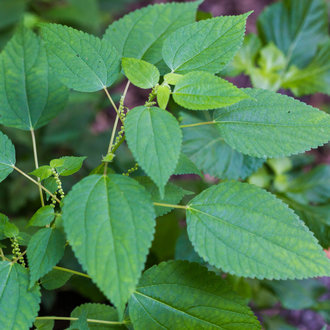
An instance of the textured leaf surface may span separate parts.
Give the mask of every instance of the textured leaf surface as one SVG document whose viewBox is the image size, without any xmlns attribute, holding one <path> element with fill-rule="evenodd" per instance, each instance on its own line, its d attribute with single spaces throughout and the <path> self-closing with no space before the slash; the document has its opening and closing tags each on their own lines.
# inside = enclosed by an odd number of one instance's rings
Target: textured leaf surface
<svg viewBox="0 0 330 330">
<path fill-rule="evenodd" d="M 53 206 L 47 205 L 38 209 L 36 212 L 29 221 L 28 225 L 31 226 L 40 226 L 40 227 L 48 225 L 53 220 L 55 215 Z"/>
<path fill-rule="evenodd" d="M 125 132 L 128 145 L 138 163 L 147 174 L 156 184 L 159 187 L 161 195 L 163 198 L 164 188 L 170 176 L 174 173 L 179 157 L 181 148 L 182 136 L 181 130 L 175 117 L 168 112 L 159 108 L 153 107 L 149 108 L 141 106 L 129 111 L 125 121 Z"/>
<path fill-rule="evenodd" d="M 55 323 L 55 321 L 50 319 L 51 320 L 45 319 L 37 320 L 35 320 L 34 325 L 35 326 L 37 330 L 53 330 Z"/>
<path fill-rule="evenodd" d="M 197 8 L 201 1 L 194 1 L 196 2 L 157 4 L 143 8 L 130 13 L 119 20 L 111 24 L 108 28 L 103 38 L 109 43 L 115 46 L 121 57 L 130 57 L 142 59 L 155 65 L 163 59 L 161 54 L 163 42 L 168 34 L 187 24 L 194 22 Z"/>
<path fill-rule="evenodd" d="M 68 96 L 68 90 L 56 78 L 54 73 L 49 67 L 47 55 L 41 40 L 31 31 L 21 26 L 20 26 L 13 37 L 0 55 L 0 123 L 6 126 L 14 127 L 25 130 L 36 129 L 46 124 L 58 114 L 65 106 Z"/>
<path fill-rule="evenodd" d="M 135 86 L 146 89 L 154 87 L 158 83 L 160 76 L 159 70 L 154 65 L 142 60 L 137 59 L 133 58 L 123 58 L 122 63 L 123 69 L 126 76 Z"/>
<path fill-rule="evenodd" d="M 164 60 L 172 72 L 183 73 L 187 73 L 191 71 L 207 71 L 213 73 L 219 73 L 232 58 L 241 45 L 244 37 L 246 20 L 249 14 L 244 14 L 237 16 L 225 16 L 213 18 L 206 20 L 199 21 L 181 28 L 171 34 L 164 43 L 162 53 Z"/>
<path fill-rule="evenodd" d="M 264 90 L 252 89 L 246 89 L 243 91 L 256 100 L 245 100 L 236 105 L 216 111 L 214 117 L 218 124 L 218 128 L 225 141 L 231 146 L 242 153 L 259 157 L 277 157 L 286 156 L 302 152 L 319 146 L 327 142 L 330 138 L 330 116 L 324 112 L 310 106 L 287 96 Z"/>
<path fill-rule="evenodd" d="M 166 109 L 171 93 L 171 90 L 169 86 L 167 85 L 159 85 L 157 89 L 157 102 L 160 108 L 162 109 Z"/>
<path fill-rule="evenodd" d="M 143 185 L 150 195 L 153 202 L 172 204 L 178 204 L 186 194 L 187 195 L 192 193 L 170 182 L 166 184 L 164 194 L 164 198 L 161 198 L 157 186 L 147 177 L 136 177 L 135 179 L 142 185 Z M 174 208 L 155 206 L 155 211 L 157 217 L 161 216 L 170 212 Z"/>
<path fill-rule="evenodd" d="M 121 317 L 126 302 L 135 288 L 143 268 L 147 253 L 152 241 L 155 223 L 154 219 L 155 215 L 152 203 L 144 188 L 133 179 L 119 175 L 110 175 L 106 177 L 98 175 L 91 175 L 76 184 L 66 197 L 63 209 L 63 220 L 68 239 L 79 261 L 102 291 L 112 302 L 117 308 Z"/>
<path fill-rule="evenodd" d="M 61 287 L 65 285 L 67 281 L 71 278 L 73 274 L 59 270 L 55 269 L 51 270 L 51 271 L 41 278 L 41 283 L 44 288 L 48 290 L 53 290 Z"/>
<path fill-rule="evenodd" d="M 40 288 L 36 286 L 29 290 L 29 275 L 27 270 L 17 263 L 13 264 L 6 261 L 0 261 L 0 324 L 3 329 L 29 329 L 38 313 L 40 300 Z"/>
<path fill-rule="evenodd" d="M 108 321 L 118 321 L 118 315 L 116 311 L 113 307 L 107 305 L 96 303 L 87 303 L 79 306 L 74 309 L 69 317 L 74 317 L 79 318 L 84 312 L 86 318 L 90 319 Z M 119 329 L 128 329 L 124 326 L 118 325 L 110 326 L 112 325 L 107 325 L 92 323 L 88 323 L 89 330 L 96 330 Z M 72 324 L 74 322 L 71 322 L 71 326 Z"/>
<path fill-rule="evenodd" d="M 288 62 L 302 68 L 308 64 L 315 54 L 317 46 L 328 34 L 328 16 L 325 1 L 321 0 L 284 0 L 267 7 L 265 11 L 258 17 L 258 26 L 259 34 L 265 43 L 274 42 L 276 46 L 284 52 L 288 58 Z"/>
<path fill-rule="evenodd" d="M 241 90 L 227 81 L 223 79 L 206 72 L 192 72 L 183 76 L 177 83 L 173 92 L 173 97 L 176 103 L 190 110 L 206 110 L 219 108 L 234 104 L 249 97 Z"/>
<path fill-rule="evenodd" d="M 186 154 L 182 153 L 181 152 L 180 157 L 177 166 L 174 173 L 176 175 L 191 174 L 195 174 L 201 176 L 201 173 L 195 163 L 190 160 Z"/>
<path fill-rule="evenodd" d="M 51 270 L 60 260 L 63 257 L 66 240 L 64 235 L 61 231 L 57 229 L 47 228 L 43 228 L 33 235 L 28 244 L 27 251 L 27 256 L 29 264 L 30 272 L 30 288 L 34 285 L 36 281 Z"/>
<path fill-rule="evenodd" d="M 244 300 L 232 291 L 228 282 L 212 273 L 205 268 L 197 264 L 180 261 L 170 261 L 151 268 L 144 273 L 136 290 L 129 300 L 129 313 L 134 327 L 138 329 L 255 329 L 261 329 L 256 318 L 248 307 L 244 304 Z"/>
<path fill-rule="evenodd" d="M 1 149 L 0 156 L 0 182 L 4 180 L 13 170 L 13 166 L 16 164 L 15 150 L 14 146 L 9 138 L 4 134 L 0 131 L 0 151 Z"/>
<path fill-rule="evenodd" d="M 320 276 L 328 276 L 330 272 L 330 262 L 312 234 L 299 218 L 282 202 L 269 193 L 255 186 L 244 183 L 234 182 L 225 182 L 207 189 L 190 201 L 187 211 L 187 217 L 188 235 L 193 244 L 196 252 L 212 265 L 219 267 L 226 272 L 240 276 L 273 279 L 299 279 Z"/>
<path fill-rule="evenodd" d="M 218 129 L 213 125 L 204 125 L 200 126 L 183 128 L 183 141 L 182 150 L 197 166 L 201 170 L 206 173 L 221 179 L 244 179 L 255 171 L 260 168 L 264 161 L 264 159 L 248 156 L 238 152 L 228 145 L 224 140 Z M 206 120 L 182 112 L 182 124 L 192 124 L 205 121 Z"/>
<path fill-rule="evenodd" d="M 87 92 L 97 91 L 110 86 L 116 79 L 119 73 L 120 67 L 120 61 L 119 56 L 115 48 L 109 43 L 105 42 L 94 36 L 74 29 L 73 28 L 57 24 L 43 24 L 41 30 L 42 37 L 45 41 L 50 63 L 55 69 L 59 79 L 67 86 L 78 91 Z"/>
<path fill-rule="evenodd" d="M 293 71 L 285 81 L 282 86 L 285 88 L 289 88 L 293 91 L 296 96 L 300 96 L 320 92 L 330 95 L 330 39 L 328 39 L 327 42 L 323 43 L 318 49 L 315 55 L 309 65 L 305 68 L 301 70 L 297 70 L 293 69 Z"/>
</svg>

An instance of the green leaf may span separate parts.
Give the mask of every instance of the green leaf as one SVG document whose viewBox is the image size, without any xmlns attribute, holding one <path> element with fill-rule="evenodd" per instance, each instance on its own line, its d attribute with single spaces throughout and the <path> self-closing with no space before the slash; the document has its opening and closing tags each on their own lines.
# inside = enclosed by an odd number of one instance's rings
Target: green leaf
<svg viewBox="0 0 330 330">
<path fill-rule="evenodd" d="M 172 85 L 176 85 L 181 78 L 183 77 L 183 75 L 171 72 L 172 73 L 169 73 L 165 75 L 164 74 L 164 79 L 168 84 Z"/>
<path fill-rule="evenodd" d="M 72 89 L 83 92 L 92 92 L 100 90 L 113 84 L 119 74 L 120 68 L 120 60 L 117 51 L 111 44 L 101 40 L 95 36 L 73 29 L 73 28 L 57 24 L 41 24 L 41 33 L 42 37 L 45 42 L 50 62 L 63 84 Z"/>
<path fill-rule="evenodd" d="M 46 274 L 60 261 L 63 256 L 66 241 L 65 236 L 59 229 L 46 228 L 41 229 L 33 235 L 28 244 L 27 251 L 27 256 L 29 264 L 30 272 L 30 288 L 34 285 L 36 281 Z"/>
<path fill-rule="evenodd" d="M 8 43 L 4 50 L 0 55 L 0 123 L 6 126 L 14 127 L 25 130 L 36 129 L 46 124 L 58 114 L 64 107 L 67 101 L 68 95 L 68 90 L 56 79 L 55 74 L 49 67 L 47 55 L 42 42 L 32 31 L 20 26 L 17 30 L 14 36 Z"/>
<path fill-rule="evenodd" d="M 111 24 L 106 31 L 103 39 L 109 43 L 115 46 L 121 57 L 131 57 L 141 59 L 153 64 L 159 63 L 162 59 L 161 51 L 163 43 L 168 34 L 187 24 L 194 22 L 197 8 L 200 3 L 200 1 L 185 3 L 175 3 L 159 4 L 148 6 L 130 13 L 119 20 Z"/>
<path fill-rule="evenodd" d="M 22 16 L 23 16 L 26 5 L 26 1 L 24 0 L 11 0 L 9 1 L 1 1 L 0 4 L 0 28 L 1 30 L 21 20 Z M 3 31 L 0 32 L 3 33 Z"/>
<path fill-rule="evenodd" d="M 48 290 L 54 290 L 61 287 L 65 285 L 67 281 L 71 278 L 73 274 L 55 269 L 51 270 L 51 271 L 41 278 L 40 282 L 43 287 Z"/>
<path fill-rule="evenodd" d="M 321 0 L 283 0 L 272 5 L 266 8 L 262 14 L 258 17 L 258 26 L 259 34 L 264 43 L 274 42 L 277 47 L 284 52 L 287 57 L 288 64 L 294 64 L 301 68 L 305 67 L 312 59 L 316 52 L 317 46 L 328 34 L 328 16 L 325 1 Z"/>
<path fill-rule="evenodd" d="M 196 166 L 194 162 L 193 162 L 183 153 L 181 153 L 180 156 L 177 166 L 174 173 L 176 175 L 191 174 L 195 174 L 201 176 L 201 173 L 197 166 Z"/>
<path fill-rule="evenodd" d="M 218 329 L 262 329 L 254 314 L 244 303 L 243 299 L 232 291 L 228 282 L 198 264 L 181 261 L 171 261 L 166 263 L 164 262 L 147 270 L 143 275 L 136 290 L 129 300 L 129 312 L 134 328 L 141 329 Z"/>
<path fill-rule="evenodd" d="M 72 312 L 70 316 L 71 317 L 79 318 L 85 312 L 85 317 L 89 319 L 99 320 L 106 321 L 114 321 L 114 322 L 118 321 L 118 316 L 116 310 L 112 307 L 107 305 L 95 303 L 85 303 L 75 308 Z M 89 330 L 97 330 L 118 329 L 126 329 L 125 325 L 109 325 L 92 323 L 88 323 Z M 73 322 L 70 323 L 73 325 Z"/>
<path fill-rule="evenodd" d="M 165 187 L 164 192 L 164 198 L 161 198 L 159 191 L 156 185 L 147 177 L 135 177 L 134 179 L 138 181 L 141 185 L 145 187 L 146 191 L 149 193 L 153 202 L 172 204 L 177 204 L 181 201 L 184 196 L 192 193 L 172 183 L 168 182 Z M 170 212 L 174 208 L 155 206 L 156 216 L 158 217 L 166 214 Z"/>
<path fill-rule="evenodd" d="M 240 276 L 273 279 L 299 279 L 320 276 L 328 276 L 330 272 L 330 262 L 312 234 L 299 218 L 282 202 L 266 191 L 253 185 L 237 182 L 226 182 L 211 187 L 204 191 L 193 199 L 188 205 L 187 214 L 188 235 L 195 249 L 204 260 L 226 272 Z"/>
<path fill-rule="evenodd" d="M 151 64 L 145 61 L 133 58 L 128 58 L 124 57 L 126 58 L 122 58 L 122 66 L 126 77 L 136 86 L 144 89 L 148 89 L 153 87 L 159 82 L 160 74 L 158 68 Z"/>
<path fill-rule="evenodd" d="M 28 270 L 16 263 L 12 263 L 5 261 L 0 261 L 0 324 L 3 329 L 29 329 L 37 315 L 39 309 L 40 297 L 40 290 L 39 286 L 35 286 L 31 289 L 29 289 L 29 277 Z"/>
<path fill-rule="evenodd" d="M 125 121 L 125 132 L 128 145 L 138 163 L 147 174 L 156 184 L 159 188 L 161 197 L 164 197 L 164 188 L 170 176 L 174 173 L 179 157 L 181 148 L 182 134 L 178 123 L 175 117 L 166 111 L 155 107 L 151 107 L 139 106 L 129 111 Z"/>
<path fill-rule="evenodd" d="M 79 171 L 81 168 L 84 161 L 87 157 L 86 157 L 65 156 L 58 159 L 53 160 L 50 162 L 50 166 L 56 169 L 59 175 L 64 176 L 69 176 Z"/>
<path fill-rule="evenodd" d="M 152 241 L 155 224 L 154 220 L 155 216 L 153 206 L 149 196 L 143 187 L 134 180 L 125 176 L 113 174 L 107 177 L 99 175 L 90 175 L 77 183 L 65 198 L 63 210 L 63 217 L 64 227 L 69 241 L 77 258 L 84 268 L 103 292 L 117 308 L 120 316 L 122 316 L 126 302 L 135 288 L 144 265 L 147 253 Z"/>
<path fill-rule="evenodd" d="M 14 146 L 9 138 L 4 134 L 0 131 L 0 151 L 1 149 L 0 156 L 0 182 L 2 182 L 13 170 L 13 166 L 15 165 L 16 161 L 15 154 L 15 150 Z"/>
<path fill-rule="evenodd" d="M 324 93 L 330 95 L 330 61 L 329 57 L 330 51 L 330 39 L 326 40 L 328 41 L 320 45 L 315 55 L 312 60 L 308 66 L 301 70 L 300 70 L 295 67 L 291 67 L 285 78 L 285 80 L 282 85 L 285 88 L 291 89 L 296 96 L 300 96 L 319 92 Z"/>
<path fill-rule="evenodd" d="M 40 320 L 35 320 L 34 325 L 35 326 L 37 330 L 53 330 L 55 323 L 55 321 L 51 319 L 38 319 Z"/>
<path fill-rule="evenodd" d="M 315 148 L 327 142 L 330 136 L 330 116 L 323 112 L 299 101 L 284 95 L 264 90 L 252 89 L 244 89 L 245 93 L 256 100 L 245 100 L 236 105 L 223 109 L 217 110 L 213 116 L 218 123 L 218 128 L 225 141 L 233 148 L 245 154 L 260 157 L 276 157 L 287 156 L 305 151 L 311 148 Z"/>
<path fill-rule="evenodd" d="M 30 174 L 35 176 L 39 178 L 42 180 L 46 179 L 53 175 L 52 168 L 50 166 L 46 165 L 45 166 L 41 166 L 33 171 L 28 174 Z"/>
<path fill-rule="evenodd" d="M 246 20 L 250 13 L 237 16 L 223 16 L 200 21 L 186 26 L 172 33 L 164 42 L 162 53 L 164 60 L 172 72 L 181 73 L 187 73 L 191 71 L 207 71 L 211 73 L 219 73 L 233 57 L 240 47 L 244 37 Z"/>
<path fill-rule="evenodd" d="M 184 107 L 191 110 L 206 110 L 219 108 L 234 104 L 242 100 L 249 98 L 249 96 L 229 82 L 219 77 L 213 75 L 207 72 L 191 72 L 182 77 L 175 86 L 173 93 L 173 97 L 175 102 Z"/>
<path fill-rule="evenodd" d="M 10 222 L 8 217 L 5 215 L 1 213 L 0 214 L 0 240 L 7 238 L 16 237 L 17 237 L 19 233 L 19 229 L 18 228 L 14 223 Z"/>
<path fill-rule="evenodd" d="M 244 179 L 257 170 L 264 163 L 264 159 L 256 158 L 244 155 L 231 148 L 224 140 L 218 129 L 213 125 L 202 125 L 200 126 L 183 128 L 183 141 L 182 150 L 200 170 L 212 176 L 223 179 Z M 182 119 L 182 124 L 193 124 L 205 121 L 205 118 L 204 120 L 186 113 L 181 113 Z"/>
<path fill-rule="evenodd" d="M 53 220 L 55 215 L 53 206 L 47 205 L 38 209 L 29 221 L 28 225 L 31 226 L 37 226 L 42 227 L 50 224 L 52 220 Z"/>
<path fill-rule="evenodd" d="M 157 101 L 160 108 L 165 110 L 167 106 L 171 93 L 171 88 L 167 85 L 159 85 L 157 89 Z"/>
</svg>

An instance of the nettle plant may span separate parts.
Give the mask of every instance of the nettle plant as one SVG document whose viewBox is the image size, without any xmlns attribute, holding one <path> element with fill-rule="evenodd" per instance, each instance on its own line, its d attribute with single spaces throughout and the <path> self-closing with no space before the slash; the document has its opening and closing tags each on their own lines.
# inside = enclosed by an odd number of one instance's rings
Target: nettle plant
<svg viewBox="0 0 330 330">
<path fill-rule="evenodd" d="M 196 328 L 261 329 L 259 322 L 247 305 L 247 301 L 234 291 L 231 283 L 224 273 L 241 277 L 274 280 L 299 279 L 330 275 L 330 263 L 312 232 L 284 202 L 262 188 L 241 181 L 261 167 L 266 159 L 293 155 L 320 146 L 330 139 L 330 117 L 326 113 L 287 96 L 261 89 L 240 89 L 218 76 L 242 46 L 248 14 L 218 17 L 195 22 L 196 10 L 201 1 L 154 5 L 132 12 L 109 26 L 102 39 L 66 26 L 55 24 L 40 24 L 40 36 L 21 25 L 0 55 L 0 121 L 3 125 L 31 132 L 36 169 L 28 175 L 16 166 L 14 146 L 7 136 L 0 132 L 0 180 L 4 180 L 15 169 L 39 187 L 42 206 L 29 221 L 29 226 L 40 227 L 27 243 L 27 248 L 23 253 L 24 235 L 4 214 L 0 216 L 1 243 L 0 282 L 0 322 L 3 329 L 26 329 L 31 326 L 52 328 L 55 320 L 71 320 L 70 329 L 86 329 L 95 327 L 149 329 L 192 329 Z M 80 169 L 85 157 L 66 156 L 39 167 L 34 130 L 45 125 L 63 109 L 70 89 L 87 93 L 104 91 L 116 113 L 108 148 L 99 166 L 65 193 L 62 187 L 61 177 L 72 175 Z M 203 264 L 173 259 L 145 270 L 145 263 L 155 232 L 155 218 L 178 208 L 185 212 L 188 237 Z M 64 284 L 72 274 L 91 278 L 113 305 L 87 304 L 76 308 L 69 317 L 37 316 L 41 297 L 40 285 L 54 289 Z M 222 168 L 223 180 L 202 191 L 185 205 L 177 205 L 188 191 L 168 182 L 171 175 L 198 174 L 207 166 L 212 174 L 212 165 Z M 112 167 L 118 148 L 125 140 L 137 164 L 124 174 L 116 174 Z M 130 84 L 152 91 L 144 104 L 129 110 L 125 105 L 125 98 Z M 70 245 L 86 274 L 58 266 L 66 245 Z M 198 152 L 204 137 L 213 135 L 214 143 L 222 142 L 222 150 L 208 157 Z M 107 88 L 113 85 L 122 72 L 128 80 L 118 105 L 114 102 Z M 169 101 L 182 111 L 173 115 L 169 110 Z M 145 176 L 129 177 L 139 167 L 145 172 Z M 8 243 L 12 248 L 12 254 L 3 252 Z"/>
</svg>

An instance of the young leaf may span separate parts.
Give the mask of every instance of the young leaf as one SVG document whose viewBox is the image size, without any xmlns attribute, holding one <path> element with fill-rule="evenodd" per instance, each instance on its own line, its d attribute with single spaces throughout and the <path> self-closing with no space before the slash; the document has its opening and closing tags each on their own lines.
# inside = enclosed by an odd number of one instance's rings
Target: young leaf
<svg viewBox="0 0 330 330">
<path fill-rule="evenodd" d="M 146 190 L 150 195 L 153 202 L 172 204 L 178 204 L 182 199 L 186 195 L 192 194 L 192 193 L 172 183 L 168 182 L 165 187 L 164 192 L 164 198 L 161 198 L 157 186 L 147 177 L 136 177 L 135 179 L 143 186 L 144 186 Z M 155 206 L 156 217 L 164 215 L 170 212 L 174 208 Z"/>
<path fill-rule="evenodd" d="M 175 86 L 173 94 L 174 101 L 185 108 L 192 110 L 206 110 L 219 108 L 234 104 L 250 97 L 249 96 L 232 84 L 221 78 L 207 72 L 191 72 L 182 77 Z"/>
<path fill-rule="evenodd" d="M 154 65 L 142 60 L 137 59 L 133 58 L 122 58 L 122 66 L 125 74 L 128 79 L 136 86 L 144 89 L 148 89 L 154 87 L 158 83 L 160 76 L 159 70 Z"/>
<path fill-rule="evenodd" d="M 48 178 L 53 175 L 52 168 L 50 166 L 46 165 L 45 166 L 41 166 L 33 171 L 28 174 L 30 174 L 35 176 L 39 178 L 41 179 L 39 180 L 44 180 Z"/>
<path fill-rule="evenodd" d="M 155 107 L 150 107 L 140 106 L 129 111 L 125 121 L 125 132 L 128 145 L 134 156 L 142 168 L 151 178 L 159 188 L 162 198 L 164 195 L 164 188 L 169 178 L 174 172 L 179 158 L 181 146 L 182 136 L 181 130 L 175 117 L 166 111 Z"/>
<path fill-rule="evenodd" d="M 45 42 L 50 63 L 54 68 L 60 80 L 68 87 L 81 92 L 92 92 L 100 90 L 113 84 L 119 74 L 120 68 L 120 61 L 119 56 L 116 50 L 111 44 L 101 40 L 95 36 L 73 29 L 73 28 L 57 24 L 42 24 L 41 29 L 41 33 L 42 37 Z"/>
<path fill-rule="evenodd" d="M 165 110 L 167 106 L 171 94 L 171 90 L 169 86 L 167 85 L 159 85 L 157 89 L 157 101 L 160 108 Z"/>
<path fill-rule="evenodd" d="M 85 303 L 75 308 L 71 313 L 70 317 L 79 318 L 84 312 L 86 318 L 91 319 L 105 321 L 114 321 L 114 322 L 118 321 L 118 315 L 116 310 L 112 307 L 107 305 L 96 303 Z M 104 325 L 93 323 L 89 323 L 88 326 L 90 330 L 96 330 L 119 329 L 128 329 L 123 325 L 115 325 L 113 326 L 108 324 Z M 70 323 L 73 325 L 73 322 Z"/>
<path fill-rule="evenodd" d="M 258 26 L 259 34 L 264 43 L 274 42 L 276 46 L 284 52 L 288 59 L 288 64 L 293 64 L 301 68 L 305 67 L 311 60 L 315 54 L 318 44 L 328 36 L 328 16 L 325 1 L 321 0 L 283 0 L 272 5 L 266 8 L 264 12 L 258 17 Z"/>
<path fill-rule="evenodd" d="M 0 156 L 0 182 L 2 182 L 13 170 L 13 166 L 15 165 L 16 161 L 15 154 L 15 150 L 14 146 L 9 138 L 4 134 L 0 131 L 0 151 L 1 149 Z"/>
<path fill-rule="evenodd" d="M 33 235 L 31 239 L 28 244 L 27 251 L 27 256 L 29 264 L 30 272 L 30 289 L 34 285 L 37 280 L 49 272 L 60 260 L 63 257 L 65 245 L 66 240 L 64 235 L 61 231 L 57 229 L 47 228 L 43 228 Z"/>
<path fill-rule="evenodd" d="M 242 44 L 244 36 L 246 20 L 250 13 L 237 16 L 223 16 L 200 21 L 186 26 L 174 32 L 165 40 L 162 51 L 163 59 L 172 72 L 181 73 L 187 73 L 191 71 L 207 71 L 211 73 L 219 73 L 233 57 Z"/>
<path fill-rule="evenodd" d="M 0 56 L 0 123 L 6 126 L 14 127 L 25 130 L 36 129 L 46 124 L 58 114 L 64 107 L 67 101 L 68 95 L 68 90 L 56 79 L 55 74 L 49 67 L 48 60 L 44 46 L 39 38 L 31 31 L 25 28 L 21 25 L 17 30 L 14 36 L 9 42 Z"/>
<path fill-rule="evenodd" d="M 204 260 L 226 272 L 240 276 L 273 279 L 299 279 L 320 276 L 328 276 L 330 272 L 330 262 L 312 234 L 298 217 L 282 202 L 266 191 L 253 185 L 232 181 L 213 186 L 207 189 L 190 201 L 187 211 L 187 217 L 188 235 L 195 249 Z"/>
<path fill-rule="evenodd" d="M 194 162 L 193 162 L 183 153 L 181 153 L 179 159 L 177 166 L 174 173 L 176 175 L 191 174 L 195 174 L 201 176 L 201 172 L 200 171 L 197 167 Z"/>
<path fill-rule="evenodd" d="M 37 315 L 39 309 L 40 297 L 40 289 L 37 285 L 30 289 L 29 288 L 29 277 L 28 270 L 16 263 L 12 263 L 5 261 L 0 261 L 0 324 L 3 329 L 29 329 Z"/>
<path fill-rule="evenodd" d="M 28 225 L 31 226 L 37 226 L 42 227 L 47 225 L 51 223 L 51 222 L 54 218 L 55 214 L 54 213 L 54 208 L 51 206 L 49 204 L 38 209 L 36 212 L 29 221 Z"/>
<path fill-rule="evenodd" d="M 261 167 L 265 160 L 260 158 L 251 157 L 238 152 L 230 147 L 224 140 L 218 129 L 213 125 L 202 125 L 200 126 L 183 128 L 183 141 L 182 150 L 200 170 L 212 176 L 222 179 L 244 179 Z M 182 124 L 193 124 L 205 121 L 205 118 L 202 119 L 186 113 L 181 113 L 182 119 Z"/>
<path fill-rule="evenodd" d="M 103 38 L 108 43 L 115 46 L 121 57 L 131 57 L 141 59 L 153 64 L 159 63 L 162 59 L 161 51 L 164 40 L 168 34 L 187 24 L 194 22 L 197 8 L 201 1 L 199 1 L 184 3 L 174 3 L 158 4 L 146 7 L 135 11 L 112 23 L 108 28 Z"/>
<path fill-rule="evenodd" d="M 81 168 L 84 161 L 87 157 L 86 157 L 65 156 L 58 159 L 53 160 L 50 162 L 50 166 L 56 169 L 59 175 L 64 176 L 69 176 L 79 171 Z"/>
<path fill-rule="evenodd" d="M 147 270 L 143 275 L 136 290 L 129 300 L 129 312 L 134 328 L 141 329 L 218 329 L 261 329 L 260 325 L 250 309 L 245 305 L 244 300 L 231 290 L 229 283 L 198 264 L 181 261 L 171 261 L 162 263 Z M 212 315 L 210 318 L 210 310 Z"/>
<path fill-rule="evenodd" d="M 76 184 L 66 197 L 63 209 L 63 220 L 68 239 L 76 256 L 84 268 L 103 292 L 117 308 L 121 318 L 126 302 L 135 288 L 144 265 L 147 253 L 152 241 L 155 224 L 155 216 L 153 206 L 149 196 L 143 187 L 134 180 L 125 176 L 113 174 L 107 177 L 102 175 L 91 175 Z"/>
<path fill-rule="evenodd" d="M 55 321 L 51 319 L 38 319 L 40 320 L 35 320 L 34 325 L 36 329 L 37 330 L 53 330 L 55 323 Z"/>
<path fill-rule="evenodd" d="M 1 213 L 0 214 L 0 240 L 7 238 L 16 237 L 17 237 L 19 233 L 19 229 L 18 228 L 14 223 L 10 222 L 8 217 L 5 215 Z"/>
<path fill-rule="evenodd" d="M 315 148 L 327 142 L 330 137 L 330 116 L 326 113 L 287 96 L 265 90 L 251 89 L 244 89 L 245 93 L 255 99 L 245 100 L 236 105 L 223 109 L 217 110 L 214 115 L 215 120 L 219 123 L 217 126 L 225 141 L 233 148 L 245 154 L 260 157 L 276 157 L 287 156 L 305 151 L 311 148 Z"/>
<path fill-rule="evenodd" d="M 65 285 L 67 281 L 71 278 L 73 274 L 68 272 L 60 271 L 62 270 L 53 269 L 48 273 L 40 279 L 41 285 L 47 290 L 54 290 L 61 287 Z"/>
</svg>

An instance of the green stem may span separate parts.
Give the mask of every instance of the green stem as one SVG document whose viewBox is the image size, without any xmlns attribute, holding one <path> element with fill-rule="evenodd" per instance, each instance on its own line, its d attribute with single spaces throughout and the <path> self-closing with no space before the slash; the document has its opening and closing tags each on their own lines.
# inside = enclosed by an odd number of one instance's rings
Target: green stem
<svg viewBox="0 0 330 330">
<path fill-rule="evenodd" d="M 36 320 L 53 320 L 72 321 L 76 321 L 79 319 L 74 317 L 69 317 L 51 316 L 40 316 L 42 317 L 37 317 Z M 92 323 L 104 324 L 109 325 L 118 325 L 118 326 L 128 323 L 125 321 L 120 322 L 118 321 L 110 321 L 91 319 L 87 319 L 87 322 Z"/>
<path fill-rule="evenodd" d="M 76 271 L 69 269 L 57 266 L 54 266 L 53 269 L 58 270 L 65 272 L 71 273 L 75 275 L 81 276 L 87 278 L 92 278 L 89 275 Z"/>
<path fill-rule="evenodd" d="M 155 202 L 153 203 L 155 206 L 159 206 L 171 208 L 186 209 L 188 209 L 188 206 L 184 206 L 180 205 L 168 204 Z"/>
<path fill-rule="evenodd" d="M 217 124 L 217 122 L 215 121 L 210 121 L 206 122 L 202 122 L 193 124 L 181 125 L 180 124 L 180 128 L 194 127 L 197 126 L 206 125 Z"/>
<path fill-rule="evenodd" d="M 33 151 L 35 164 L 35 168 L 38 169 L 39 167 L 38 161 L 37 150 L 36 142 L 34 130 L 31 128 L 30 130 L 32 139 Z M 45 205 L 43 195 L 42 189 L 39 185 L 39 192 L 41 201 L 41 205 L 43 206 Z M 38 178 L 38 182 L 40 183 L 40 178 Z"/>
</svg>

